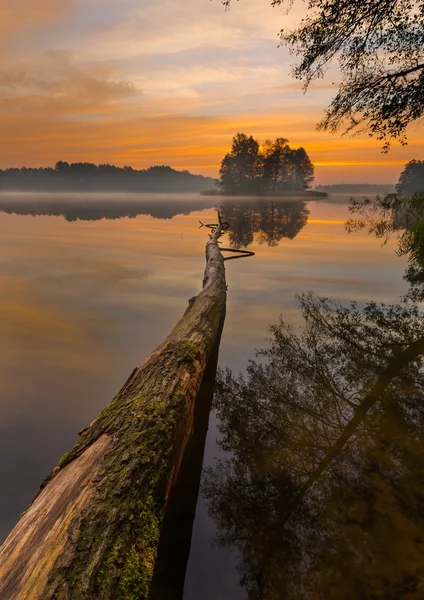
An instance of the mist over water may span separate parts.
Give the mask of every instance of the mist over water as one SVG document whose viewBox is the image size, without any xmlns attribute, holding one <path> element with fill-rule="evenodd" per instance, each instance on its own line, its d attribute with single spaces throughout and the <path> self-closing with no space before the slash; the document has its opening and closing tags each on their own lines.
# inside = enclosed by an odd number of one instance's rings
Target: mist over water
<svg viewBox="0 0 424 600">
<path fill-rule="evenodd" d="M 0 382 L 2 391 L 0 402 L 0 474 L 3 492 L 0 498 L 0 538 L 4 539 L 35 494 L 40 483 L 61 457 L 77 440 L 77 432 L 91 422 L 115 394 L 130 373 L 163 340 L 187 306 L 188 299 L 198 293 L 203 277 L 206 230 L 199 228 L 199 222 L 215 222 L 215 205 L 222 201 L 222 209 L 233 228 L 223 244 L 250 248 L 255 257 L 227 263 L 228 306 L 219 359 L 220 366 L 243 372 L 256 347 L 263 347 L 269 325 L 277 323 L 280 314 L 296 328 L 303 323 L 294 295 L 307 290 L 348 303 L 355 299 L 360 307 L 370 301 L 396 303 L 407 287 L 402 278 L 406 260 L 396 257 L 393 243 L 384 246 L 364 232 L 355 236 L 345 234 L 348 196 L 332 196 L 329 202 L 298 199 L 229 199 L 183 194 L 173 195 L 8 193 L 0 193 L 0 340 Z M 185 589 L 185 600 L 247 597 L 239 585 L 240 552 L 227 547 L 211 547 L 219 526 L 209 515 L 204 497 L 199 498 Z M 212 413 L 204 464 L 211 467 L 223 452 L 217 445 L 217 415 Z"/>
</svg>

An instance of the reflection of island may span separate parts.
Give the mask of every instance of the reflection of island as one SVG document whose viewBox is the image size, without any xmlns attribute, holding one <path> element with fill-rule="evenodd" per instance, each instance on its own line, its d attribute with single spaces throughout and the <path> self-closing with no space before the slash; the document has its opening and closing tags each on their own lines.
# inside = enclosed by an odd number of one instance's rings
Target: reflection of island
<svg viewBox="0 0 424 600">
<path fill-rule="evenodd" d="M 390 306 L 370 302 L 361 310 L 354 302 L 349 307 L 308 293 L 299 299 L 305 325 L 299 333 L 282 321 L 271 328 L 272 337 L 267 348 L 259 353 L 259 360 L 251 361 L 244 377 L 221 371 L 216 386 L 215 403 L 220 421 L 221 446 L 228 454 L 207 472 L 204 489 L 210 512 L 218 526 L 218 540 L 221 545 L 238 549 L 241 580 L 249 600 L 303 600 L 308 599 L 351 600 L 363 599 L 388 600 L 421 600 L 424 581 L 424 491 L 422 486 L 424 470 L 424 328 L 424 314 L 412 303 Z"/>
<path fill-rule="evenodd" d="M 117 195 L 112 198 L 91 197 L 46 198 L 38 195 L 34 197 L 22 196 L 0 198 L 0 210 L 8 214 L 29 215 L 62 216 L 68 221 L 75 221 L 79 220 L 92 221 L 103 219 L 119 219 L 125 217 L 134 218 L 139 215 L 147 215 L 160 219 L 170 219 L 179 214 L 188 214 L 194 211 L 213 207 L 214 202 L 211 198 L 194 196 L 190 199 L 185 200 L 171 199 L 162 197 L 142 199 L 130 198 L 124 198 Z"/>
<path fill-rule="evenodd" d="M 289 200 L 261 198 L 239 200 L 233 199 L 223 200 L 221 207 L 223 217 L 230 225 L 229 233 L 230 245 L 234 248 L 248 247 L 255 240 L 262 244 L 266 244 L 270 246 L 276 246 L 282 238 L 293 239 L 306 224 L 309 212 L 306 207 L 306 200 Z"/>
</svg>

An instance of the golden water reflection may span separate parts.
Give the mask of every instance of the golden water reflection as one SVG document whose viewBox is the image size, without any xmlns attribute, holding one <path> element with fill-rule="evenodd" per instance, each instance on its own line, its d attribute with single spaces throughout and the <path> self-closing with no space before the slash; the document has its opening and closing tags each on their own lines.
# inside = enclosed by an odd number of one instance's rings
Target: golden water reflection
<svg viewBox="0 0 424 600">
<path fill-rule="evenodd" d="M 0 433 L 0 477 L 5 489 L 0 498 L 0 538 L 4 538 L 33 496 L 44 476 L 76 441 L 78 431 L 88 424 L 114 395 L 134 367 L 142 362 L 153 348 L 162 341 L 186 307 L 189 298 L 198 292 L 203 277 L 205 233 L 197 221 L 213 222 L 215 199 L 195 199 L 180 195 L 161 199 L 162 219 L 143 214 L 131 217 L 66 220 L 59 207 L 75 200 L 55 197 L 56 208 L 46 215 L 45 198 L 35 198 L 39 208 L 29 207 L 31 198 L 21 198 L 22 208 L 1 212 L 4 197 L 0 194 Z M 405 261 L 397 258 L 390 245 L 383 248 L 369 236 L 347 237 L 342 226 L 348 215 L 346 198 L 340 198 L 340 204 L 313 201 L 301 209 L 295 235 L 278 235 L 277 245 L 265 243 L 256 234 L 249 248 L 257 254 L 252 259 L 227 262 L 228 310 L 220 351 L 220 365 L 243 371 L 255 347 L 261 346 L 269 325 L 282 313 L 294 325 L 301 323 L 293 295 L 307 289 L 344 300 L 395 302 L 406 289 L 401 279 Z M 213 580 L 225 590 L 227 575 L 220 581 L 216 573 L 204 568 L 210 557 L 209 525 L 195 531 L 193 545 L 197 577 Z M 216 448 L 210 436 L 206 450 L 206 463 L 211 462 Z M 143 198 L 143 210 L 154 205 L 155 198 Z M 119 208 L 120 201 L 108 203 Z M 98 197 L 99 210 L 105 212 Z"/>
</svg>

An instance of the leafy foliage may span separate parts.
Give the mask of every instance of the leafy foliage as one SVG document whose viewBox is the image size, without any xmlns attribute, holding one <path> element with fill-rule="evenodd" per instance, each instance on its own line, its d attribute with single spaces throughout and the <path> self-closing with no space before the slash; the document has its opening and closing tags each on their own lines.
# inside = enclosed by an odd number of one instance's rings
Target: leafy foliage
<svg viewBox="0 0 424 600">
<path fill-rule="evenodd" d="M 314 167 L 304 148 L 294 150 L 289 147 L 285 138 L 278 138 L 274 141 L 267 140 L 262 147 L 253 137 L 239 132 L 233 138 L 231 150 L 222 160 L 220 172 L 220 186 L 225 194 L 233 195 L 254 194 L 259 195 L 265 192 L 281 190 L 304 190 L 308 188 L 314 177 Z"/>
<path fill-rule="evenodd" d="M 281 30 L 281 40 L 291 46 L 293 54 L 300 58 L 293 75 L 305 83 L 305 89 L 314 79 L 321 78 L 333 60 L 337 59 L 343 76 L 337 92 L 318 128 L 333 131 L 342 126 L 347 131 L 354 129 L 363 130 L 383 141 L 383 150 L 389 149 L 391 138 L 398 138 L 402 144 L 406 143 L 405 130 L 409 123 L 423 116 L 424 101 L 424 3 L 420 0 L 344 0 L 332 2 L 327 0 L 307 0 L 306 15 L 294 31 Z M 272 6 L 292 5 L 294 0 L 272 0 Z M 223 4 L 228 7 L 232 0 L 224 0 Z"/>
<path fill-rule="evenodd" d="M 424 191 L 424 161 L 418 160 L 412 160 L 406 164 L 400 176 L 398 183 L 396 187 L 396 191 L 401 194 L 413 194 L 420 191 Z"/>
</svg>

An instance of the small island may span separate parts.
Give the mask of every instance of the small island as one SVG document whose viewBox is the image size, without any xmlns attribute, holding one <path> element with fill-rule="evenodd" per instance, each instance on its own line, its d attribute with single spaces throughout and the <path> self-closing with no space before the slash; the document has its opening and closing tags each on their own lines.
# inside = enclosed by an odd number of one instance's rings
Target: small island
<svg viewBox="0 0 424 600">
<path fill-rule="evenodd" d="M 237 133 L 233 138 L 230 152 L 225 155 L 221 163 L 220 172 L 220 178 L 214 189 L 210 189 L 200 192 L 204 195 L 292 197 L 324 197 L 328 194 L 323 191 L 308 190 L 314 178 L 314 165 L 303 147 L 291 149 L 286 138 L 280 137 L 272 141 L 267 139 L 262 145 L 254 138 L 243 133 Z"/>
</svg>

